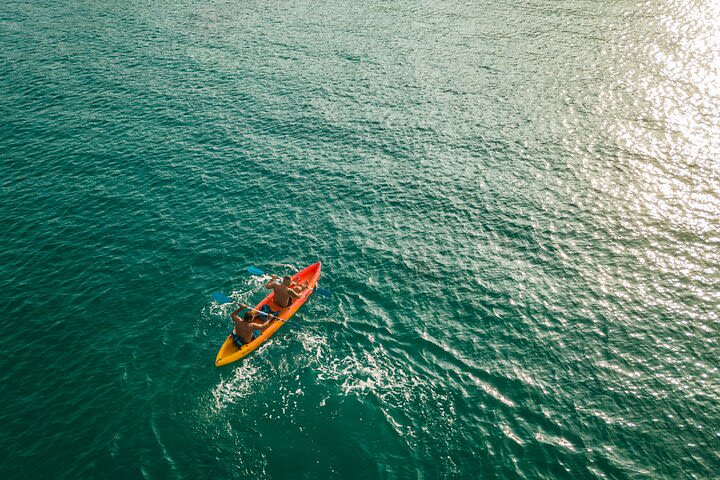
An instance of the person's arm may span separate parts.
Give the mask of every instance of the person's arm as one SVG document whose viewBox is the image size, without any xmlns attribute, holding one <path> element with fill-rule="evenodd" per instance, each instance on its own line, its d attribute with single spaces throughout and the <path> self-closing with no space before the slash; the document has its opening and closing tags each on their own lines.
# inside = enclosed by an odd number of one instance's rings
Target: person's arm
<svg viewBox="0 0 720 480">
<path fill-rule="evenodd" d="M 297 282 L 293 282 L 293 287 L 291 291 L 298 295 L 293 298 L 299 298 L 302 294 L 303 292 L 309 288 L 308 286 L 308 282 L 306 281 L 302 283 L 302 284 Z"/>
<path fill-rule="evenodd" d="M 274 281 L 278 278 L 277 275 L 271 275 L 271 279 L 270 280 L 265 286 L 266 289 L 270 289 L 274 290 L 275 286 L 277 286 L 276 282 Z"/>
<path fill-rule="evenodd" d="M 269 327 L 272 322 L 267 321 L 269 322 L 261 323 L 252 323 L 251 325 L 254 329 L 262 332 L 263 331 Z M 275 317 L 273 316 L 273 318 L 277 318 Z"/>
<path fill-rule="evenodd" d="M 238 322 L 242 320 L 238 317 L 238 313 L 244 309 L 245 307 L 246 309 L 245 305 L 240 305 L 240 307 L 233 312 L 231 313 L 231 317 L 233 320 Z"/>
</svg>

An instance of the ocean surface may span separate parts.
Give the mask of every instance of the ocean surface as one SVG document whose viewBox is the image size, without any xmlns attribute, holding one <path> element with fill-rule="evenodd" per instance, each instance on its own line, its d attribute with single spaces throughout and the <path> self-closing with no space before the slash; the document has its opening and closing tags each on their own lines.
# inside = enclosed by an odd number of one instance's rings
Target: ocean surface
<svg viewBox="0 0 720 480">
<path fill-rule="evenodd" d="M 244 479 L 720 479 L 720 3 L 711 0 L 609 1 L 488 0 L 290 1 L 0 0 L 0 479 Z M 282 275 L 321 260 L 321 286 L 334 292 L 330 299 L 315 295 L 262 347 L 242 361 L 216 369 L 214 358 L 230 329 L 229 308 L 210 300 L 216 290 L 250 303 L 262 299 L 267 278 L 248 275 L 249 265 Z"/>
</svg>

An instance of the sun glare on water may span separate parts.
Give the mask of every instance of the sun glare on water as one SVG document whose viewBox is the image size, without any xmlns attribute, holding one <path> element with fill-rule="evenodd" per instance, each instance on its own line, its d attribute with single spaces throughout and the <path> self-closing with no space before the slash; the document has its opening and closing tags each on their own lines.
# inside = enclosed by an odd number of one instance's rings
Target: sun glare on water
<svg viewBox="0 0 720 480">
<path fill-rule="evenodd" d="M 647 8 L 655 11 L 643 33 L 644 41 L 615 52 L 621 62 L 637 61 L 637 68 L 626 69 L 618 82 L 632 100 L 632 106 L 614 117 L 620 120 L 610 128 L 616 136 L 623 158 L 637 175 L 627 188 L 627 200 L 635 212 L 647 217 L 650 223 L 661 222 L 697 235 L 707 235 L 717 231 L 720 214 L 720 21 L 720 1 L 701 2 L 669 2 L 663 9 L 649 3 Z"/>
</svg>

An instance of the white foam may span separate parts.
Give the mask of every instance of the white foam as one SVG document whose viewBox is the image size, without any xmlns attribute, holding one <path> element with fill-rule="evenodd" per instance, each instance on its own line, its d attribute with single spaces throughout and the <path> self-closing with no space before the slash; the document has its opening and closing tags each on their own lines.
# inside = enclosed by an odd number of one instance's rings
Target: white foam
<svg viewBox="0 0 720 480">
<path fill-rule="evenodd" d="M 213 413 L 216 413 L 225 408 L 230 404 L 236 403 L 253 392 L 254 386 L 257 382 L 262 382 L 262 378 L 258 374 L 259 368 L 249 363 L 245 363 L 240 368 L 236 368 L 233 372 L 233 377 L 228 379 L 224 379 L 213 389 L 211 393 L 214 400 L 213 407 Z"/>
</svg>

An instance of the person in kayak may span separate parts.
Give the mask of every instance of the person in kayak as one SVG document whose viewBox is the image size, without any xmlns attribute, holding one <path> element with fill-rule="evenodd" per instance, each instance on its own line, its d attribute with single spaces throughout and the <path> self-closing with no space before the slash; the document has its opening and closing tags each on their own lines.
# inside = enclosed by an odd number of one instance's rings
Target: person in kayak
<svg viewBox="0 0 720 480">
<path fill-rule="evenodd" d="M 281 310 L 290 307 L 294 299 L 298 299 L 301 298 L 301 292 L 307 288 L 307 282 L 304 285 L 298 284 L 293 285 L 292 278 L 291 276 L 287 275 L 283 277 L 282 283 L 276 283 L 275 281 L 278 277 L 273 274 L 271 280 L 266 284 L 266 288 L 274 291 L 273 302 L 275 308 L 271 308 L 271 312 L 276 315 Z"/>
<path fill-rule="evenodd" d="M 241 347 L 249 343 L 253 340 L 253 335 L 256 330 L 261 332 L 270 326 L 271 322 L 267 320 L 263 321 L 256 315 L 249 311 L 245 313 L 242 321 L 237 314 L 248 306 L 242 305 L 238 309 L 231 313 L 231 317 L 235 327 L 231 334 L 233 340 L 238 347 Z"/>
</svg>

